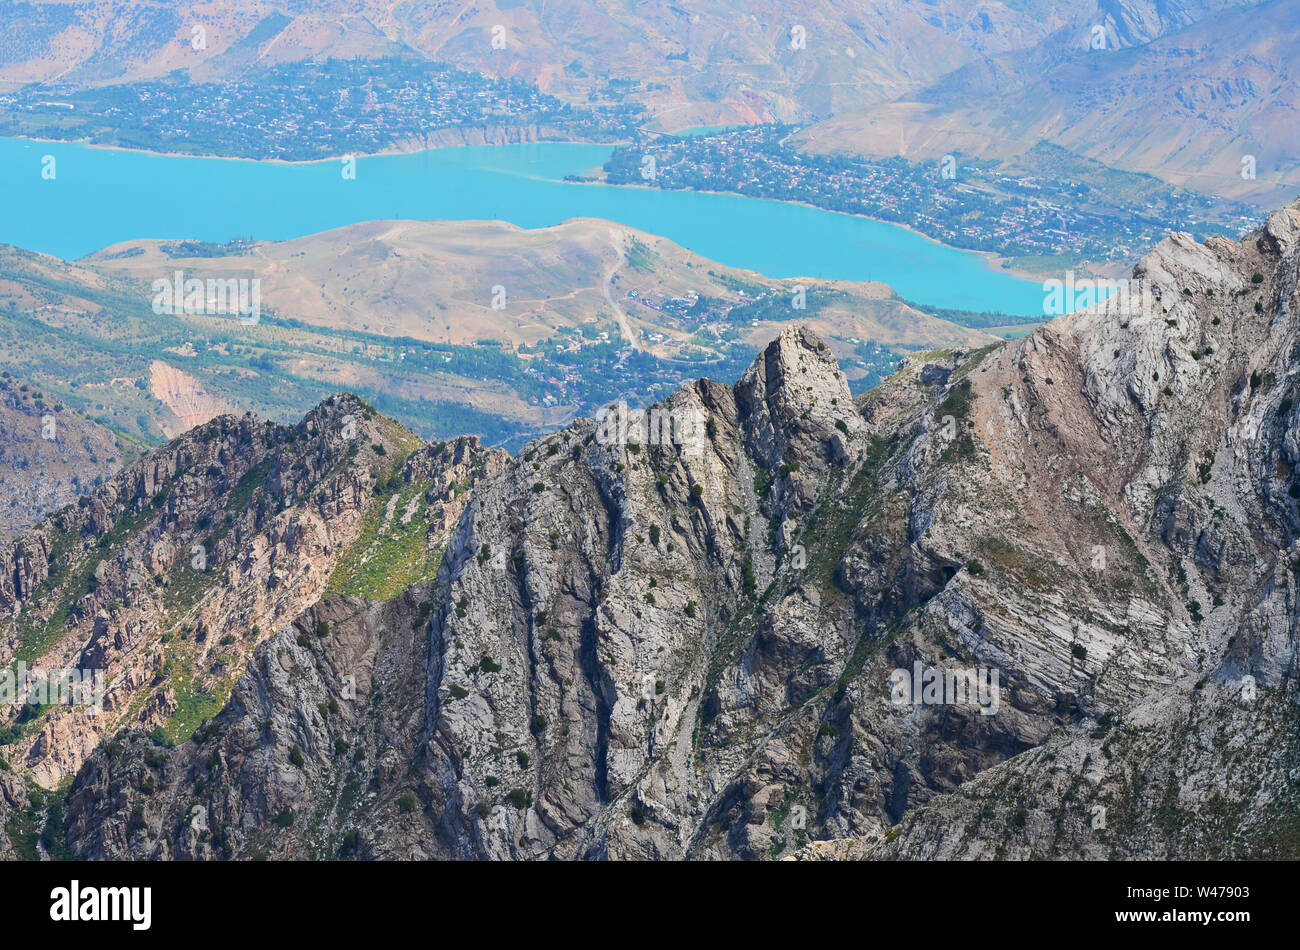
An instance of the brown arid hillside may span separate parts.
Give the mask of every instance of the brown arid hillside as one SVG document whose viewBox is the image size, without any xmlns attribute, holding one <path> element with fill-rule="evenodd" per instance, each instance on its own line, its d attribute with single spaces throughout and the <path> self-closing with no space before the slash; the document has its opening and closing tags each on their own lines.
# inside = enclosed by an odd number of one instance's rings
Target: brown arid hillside
<svg viewBox="0 0 1300 950">
<path fill-rule="evenodd" d="M 952 13 L 944 0 L 905 5 L 877 0 L 857 4 L 707 3 L 695 0 L 673 5 L 632 5 L 595 0 L 477 4 L 395 4 L 373 0 L 323 0 L 309 4 L 270 0 L 251 4 L 226 0 L 113 0 L 33 0 L 10 5 L 4 16 L 16 39 L 0 68 L 0 80 L 13 87 L 31 81 L 111 82 L 158 77 L 180 68 L 200 80 L 233 76 L 264 65 L 310 58 L 374 56 L 408 53 L 493 75 L 524 78 L 576 102 L 611 78 L 636 80 L 666 127 L 826 115 L 860 103 L 886 101 L 938 78 L 958 64 L 1038 40 L 1048 32 L 1051 20 L 1020 16 L 1011 3 L 989 3 L 974 23 Z M 793 27 L 802 27 L 808 40 L 804 49 L 791 49 Z M 194 27 L 204 27 L 203 48 L 194 49 Z M 500 49 L 493 46 L 494 29 L 504 42 Z"/>
<path fill-rule="evenodd" d="M 1144 42 L 1124 41 L 1125 31 L 1112 20 L 1079 18 L 1038 47 L 964 66 L 923 93 L 876 107 L 846 112 L 809 129 L 798 139 L 803 148 L 822 154 L 901 155 L 915 160 L 936 159 L 946 154 L 1027 161 L 1036 144 L 1046 141 L 1115 168 L 1144 173 L 1204 193 L 1252 201 L 1266 208 L 1293 199 L 1300 185 L 1300 132 L 1294 118 L 1300 106 L 1300 86 L 1289 71 L 1300 39 L 1300 8 L 1286 0 L 1230 5 L 1210 16 Z M 1089 49 L 1091 23 L 1103 25 L 1108 39 L 1105 50 Z"/>
<path fill-rule="evenodd" d="M 0 550 L 0 606 L 15 614 L 1 658 L 109 670 L 107 718 L 68 705 L 24 709 L 5 731 L 1 846 L 16 854 L 150 859 L 319 858 L 1294 858 L 1300 854 L 1296 675 L 1300 517 L 1300 205 L 1238 242 L 1171 235 L 1134 269 L 1140 293 L 1050 322 L 1021 340 L 919 353 L 883 384 L 855 401 L 828 346 L 803 325 L 785 326 L 734 385 L 695 380 L 652 408 L 578 420 L 510 457 L 468 441 L 425 445 L 348 395 L 330 400 L 293 428 L 222 416 L 129 467 L 91 497 Z M 204 571 L 188 559 L 195 544 L 208 553 Z"/>
<path fill-rule="evenodd" d="M 175 431 L 180 419 L 150 392 L 148 351 L 143 348 L 144 341 L 157 339 L 160 327 L 140 288 L 88 267 L 0 244 L 0 363 L 18 379 L 47 393 L 47 399 L 58 401 L 131 440 L 146 444 L 159 441 L 165 430 Z"/>
<path fill-rule="evenodd" d="M 530 230 L 500 221 L 371 221 L 284 242 L 258 242 L 237 258 L 187 257 L 166 242 L 135 240 L 112 246 L 84 259 L 83 264 L 146 284 L 177 269 L 197 277 L 247 276 L 260 278 L 263 307 L 322 329 L 338 329 L 459 344 L 493 338 L 514 347 L 541 342 L 561 330 L 610 331 L 612 338 L 668 358 L 679 354 L 646 338 L 646 334 L 683 335 L 663 301 L 700 294 L 738 304 L 754 299 L 754 288 L 793 298 L 799 286 L 811 300 L 826 295 L 825 314 L 817 322 L 828 337 L 856 336 L 902 347 L 968 345 L 988 341 L 984 334 L 930 316 L 903 304 L 884 283 L 774 279 L 712 262 L 663 238 L 600 219 L 573 219 L 556 226 Z M 759 346 L 779 330 L 779 323 L 801 315 L 791 306 L 739 328 L 740 338 Z"/>
<path fill-rule="evenodd" d="M 154 360 L 150 365 L 149 382 L 150 392 L 177 418 L 175 423 L 162 423 L 163 432 L 168 438 L 173 438 L 224 413 L 232 412 L 235 407 L 224 399 L 208 392 L 199 380 L 161 360 Z"/>
<path fill-rule="evenodd" d="M 524 79 L 575 103 L 604 90 L 609 79 L 632 81 L 631 96 L 646 105 L 654 128 L 771 121 L 813 121 L 871 106 L 910 100 L 962 67 L 981 71 L 1003 58 L 1059 60 L 1072 35 L 1101 23 L 1118 49 L 1136 46 L 1231 9 L 1254 6 L 1254 0 L 1097 0 L 1080 4 L 1053 0 L 983 0 L 976 4 L 945 1 L 835 0 L 629 4 L 600 0 L 495 0 L 473 5 L 345 0 L 235 2 L 227 0 L 21 0 L 0 12 L 12 49 L 0 62 L 0 83 L 13 88 L 31 81 L 95 84 L 161 77 L 179 68 L 200 81 L 238 76 L 268 65 L 305 60 L 409 54 L 495 76 Z M 202 48 L 195 49 L 195 28 L 203 28 Z"/>
<path fill-rule="evenodd" d="M 97 489 L 110 476 L 144 447 L 76 412 L 39 389 L 17 379 L 6 372 L 0 373 L 0 536 L 10 537 L 41 522 L 45 517 Z"/>
<path fill-rule="evenodd" d="M 600 220 L 579 219 L 529 231 L 501 222 L 372 221 L 289 241 L 214 246 L 203 242 L 131 240 L 72 263 L 14 248 L 0 248 L 0 353 L 6 365 L 82 411 L 142 440 L 160 442 L 224 411 L 248 411 L 289 422 L 333 391 L 354 391 L 430 437 L 477 431 L 491 444 L 518 444 L 611 400 L 667 390 L 693 375 L 712 372 L 735 379 L 761 344 L 788 322 L 801 317 L 825 335 L 855 380 L 872 370 L 857 351 L 869 341 L 877 367 L 921 347 L 978 345 L 990 336 L 912 309 L 883 284 L 774 279 L 714 263 L 658 237 Z M 154 281 L 174 282 L 184 280 L 257 282 L 260 316 L 256 321 L 216 308 L 155 310 Z"/>
</svg>

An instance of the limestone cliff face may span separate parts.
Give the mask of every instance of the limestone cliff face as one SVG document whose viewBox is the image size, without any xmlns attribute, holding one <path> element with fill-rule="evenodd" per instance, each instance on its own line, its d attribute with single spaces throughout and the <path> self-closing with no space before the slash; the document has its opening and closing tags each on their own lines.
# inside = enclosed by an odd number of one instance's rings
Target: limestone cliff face
<svg viewBox="0 0 1300 950">
<path fill-rule="evenodd" d="M 839 841 L 807 852 L 877 857 L 1283 857 L 1296 855 L 1300 748 L 1296 740 L 1296 595 L 1300 518 L 1296 400 L 1300 255 L 1300 210 L 1293 207 L 1274 214 L 1260 232 L 1237 244 L 1216 239 L 1201 247 L 1178 235 L 1158 247 L 1136 270 L 1157 298 L 1153 312 L 1131 317 L 1104 309 L 1055 322 L 1004 356 L 1029 380 L 1052 374 L 1058 407 L 1046 416 L 1057 450 L 1041 453 L 1057 474 L 1062 498 L 1083 474 L 1090 483 L 1077 497 L 1098 499 L 1130 533 L 1156 586 L 1109 600 L 1112 616 L 1127 603 L 1127 624 L 1107 636 L 1093 605 L 1073 598 L 1067 617 L 1089 651 L 1082 667 L 1102 702 L 1051 734 L 1043 745 L 983 773 L 955 794 L 938 796 L 873 848 Z"/>
<path fill-rule="evenodd" d="M 393 479 L 362 476 L 353 499 L 320 519 L 334 533 L 356 518 L 330 576 L 274 616 L 224 706 L 182 743 L 147 731 L 185 704 L 157 689 L 142 716 L 90 741 L 62 805 L 59 828 L 70 851 L 90 857 L 670 858 L 1296 855 L 1295 609 L 1300 521 L 1297 278 L 1300 273 L 1300 209 L 1284 210 L 1240 244 L 1171 237 L 1136 268 L 1141 292 L 1047 324 L 1026 339 L 978 350 L 921 354 L 856 405 L 825 346 L 802 327 L 787 328 L 733 387 L 700 380 L 644 412 L 613 412 L 542 438 L 512 460 L 468 442 L 414 449 Z M 45 528 L 14 545 L 11 597 L 42 583 L 57 539 Z M 154 641 L 156 631 L 108 622 L 68 639 L 89 649 Z M 151 497 L 172 475 L 165 454 L 114 481 L 125 497 Z M 930 671 L 970 671 L 969 690 L 911 691 Z M 220 597 L 260 598 L 266 575 L 233 574 Z M 421 547 L 400 546 L 406 511 L 419 511 Z"/>
</svg>

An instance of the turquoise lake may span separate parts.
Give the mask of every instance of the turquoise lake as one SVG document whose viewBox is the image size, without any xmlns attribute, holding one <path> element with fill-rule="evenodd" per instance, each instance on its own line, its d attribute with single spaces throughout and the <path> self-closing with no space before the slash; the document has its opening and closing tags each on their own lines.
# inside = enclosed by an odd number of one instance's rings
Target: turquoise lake
<svg viewBox="0 0 1300 950">
<path fill-rule="evenodd" d="M 907 299 L 935 306 L 1021 315 L 1043 314 L 1042 284 L 1018 279 L 992 267 L 978 254 L 945 247 L 894 225 L 794 204 L 733 196 L 563 182 L 566 174 L 583 174 L 603 164 L 610 147 L 548 143 L 511 146 L 474 146 L 357 158 L 355 180 L 343 179 L 341 161 L 289 164 L 168 156 L 0 137 L 0 241 L 72 260 L 120 241 L 145 238 L 223 241 L 246 234 L 261 240 L 287 239 L 371 219 L 500 219 L 529 229 L 550 226 L 574 217 L 600 217 L 663 236 L 709 259 L 772 276 L 884 281 Z M 42 159 L 55 157 L 55 178 L 42 178 Z"/>
</svg>

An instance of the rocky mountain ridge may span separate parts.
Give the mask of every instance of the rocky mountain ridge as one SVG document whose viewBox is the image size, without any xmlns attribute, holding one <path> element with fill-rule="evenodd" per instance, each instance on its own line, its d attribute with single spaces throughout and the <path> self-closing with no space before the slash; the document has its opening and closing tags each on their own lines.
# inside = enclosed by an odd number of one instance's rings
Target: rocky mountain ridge
<svg viewBox="0 0 1300 950">
<path fill-rule="evenodd" d="M 1297 564 L 1300 212 L 1284 208 L 1240 243 L 1171 236 L 1134 269 L 1137 290 L 1045 325 L 1021 341 L 922 354 L 856 402 L 824 343 L 799 325 L 785 328 L 733 387 L 701 379 L 645 411 L 617 409 L 539 439 L 513 459 L 466 442 L 421 447 L 347 398 L 304 419 L 289 455 L 285 430 L 268 430 L 266 482 L 240 509 L 279 506 L 278 521 L 253 518 L 228 552 L 223 602 L 263 604 L 271 574 L 238 570 L 240 544 L 267 545 L 300 582 L 238 646 L 249 663 L 218 712 L 181 730 L 167 704 L 93 735 L 70 760 L 54 753 L 71 710 L 45 711 L 40 738 L 5 748 L 11 767 L 49 784 L 70 777 L 38 817 L 17 772 L 3 774 L 11 849 L 41 825 L 40 850 L 96 858 L 662 858 L 1295 856 L 1295 637 Z M 158 522 L 129 532 L 104 586 L 126 558 L 149 555 L 236 472 L 251 471 L 254 420 L 216 420 L 126 471 L 83 509 L 69 510 L 5 551 L 6 598 L 41 617 L 58 538 L 111 536 L 116 496 L 139 515 L 167 484 Z M 96 600 L 42 654 L 11 633 L 8 652 L 68 658 L 114 644 L 128 655 L 115 682 L 135 701 L 162 626 L 143 608 L 134 644 L 111 613 L 98 633 Z M 362 426 L 351 461 L 334 429 L 344 409 Z M 252 616 L 233 607 L 204 615 L 232 635 Z M 208 443 L 227 449 L 214 476 L 202 468 Z M 401 541 L 408 511 L 421 544 Z"/>
</svg>

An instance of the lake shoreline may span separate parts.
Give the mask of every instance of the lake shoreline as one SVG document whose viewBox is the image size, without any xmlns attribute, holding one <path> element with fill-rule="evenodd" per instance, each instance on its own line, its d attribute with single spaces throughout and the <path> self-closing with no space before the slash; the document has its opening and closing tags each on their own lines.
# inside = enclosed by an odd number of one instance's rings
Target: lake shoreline
<svg viewBox="0 0 1300 950">
<path fill-rule="evenodd" d="M 372 220 L 501 220 L 531 231 L 575 218 L 600 218 L 660 236 L 719 263 L 779 279 L 795 276 L 887 284 L 901 297 L 930 307 L 1027 317 L 1041 314 L 1041 277 L 1029 279 L 1001 266 L 997 255 L 952 247 L 900 224 L 794 202 L 722 192 L 631 187 L 605 182 L 600 172 L 614 144 L 539 142 L 414 148 L 411 142 L 365 158 L 354 177 L 328 159 L 305 162 L 223 158 L 168 154 L 113 145 L 0 136 L 0 173 L 14 189 L 17 213 L 7 223 L 0 240 L 71 261 L 134 238 L 222 242 L 237 234 L 274 242 Z M 44 148 L 59 157 L 57 183 L 27 188 Z M 162 195 L 191 196 L 191 200 L 159 202 Z"/>
<path fill-rule="evenodd" d="M 289 166 L 307 166 L 341 161 L 348 157 L 357 159 L 417 154 L 421 152 L 467 147 L 500 147 L 510 145 L 586 145 L 616 148 L 627 143 L 556 139 L 540 137 L 515 142 L 487 143 L 448 142 L 430 145 L 411 140 L 377 152 L 335 155 L 321 158 L 291 160 L 271 158 L 264 159 L 192 152 L 162 151 L 91 142 L 87 140 L 52 140 L 13 135 L 4 137 L 42 144 L 79 145 L 88 148 L 152 156 L 244 162 Z M 699 194 L 724 195 L 805 207 L 900 228 L 940 247 L 956 251 L 975 254 L 985 259 L 990 270 L 1027 281 L 1040 282 L 1045 279 L 1042 273 L 1014 265 L 1009 258 L 999 253 L 947 244 L 905 223 L 825 208 L 809 202 L 748 196 L 734 191 L 706 189 L 682 189 Z M 602 178 L 591 181 L 565 181 L 569 184 L 666 191 L 646 185 L 610 183 Z"/>
<path fill-rule="evenodd" d="M 493 147 L 529 145 L 572 145 L 616 147 L 630 143 L 622 142 L 614 143 L 553 138 L 530 138 L 519 141 L 495 143 L 447 142 L 429 145 L 410 140 L 379 151 L 358 153 L 345 153 L 309 159 L 256 158 L 209 153 L 178 151 L 165 151 L 94 142 L 84 139 L 45 139 L 22 135 L 0 135 L 4 138 L 48 145 L 73 145 L 98 150 L 150 156 L 226 161 L 295 167 L 338 162 L 349 157 L 357 159 L 407 155 L 421 152 L 468 147 Z M 506 127 L 489 127 L 495 129 Z"/>
<path fill-rule="evenodd" d="M 989 270 L 1031 282 L 1040 283 L 1045 279 L 1042 273 L 1011 265 L 1011 259 L 995 252 L 950 245 L 920 231 L 905 223 L 826 208 L 804 201 L 749 196 L 738 192 L 709 189 L 663 189 L 648 185 L 611 183 L 603 179 L 587 181 L 571 181 L 565 183 L 579 185 L 595 185 L 616 188 L 624 188 L 660 192 L 679 192 L 736 197 L 748 200 L 803 207 L 831 214 L 842 215 L 849 218 L 870 221 L 880 224 L 898 228 L 939 247 L 953 251 L 977 255 L 984 259 Z M 888 281 L 874 281 L 882 284 Z"/>
</svg>

